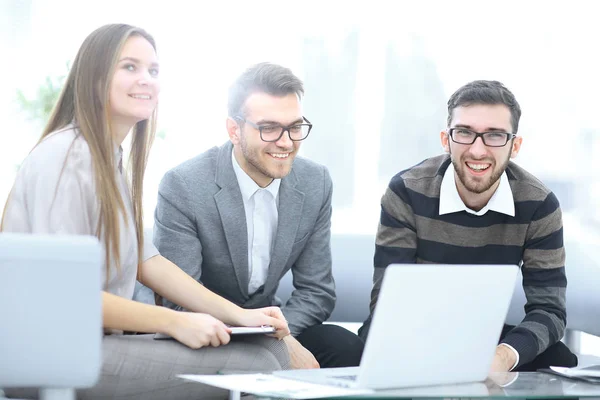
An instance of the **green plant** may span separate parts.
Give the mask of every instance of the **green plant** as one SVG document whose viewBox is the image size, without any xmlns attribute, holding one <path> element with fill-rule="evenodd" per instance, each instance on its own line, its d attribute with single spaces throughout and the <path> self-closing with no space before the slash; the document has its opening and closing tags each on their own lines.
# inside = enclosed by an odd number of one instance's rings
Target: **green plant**
<svg viewBox="0 0 600 400">
<path fill-rule="evenodd" d="M 46 123 L 59 96 L 66 78 L 66 74 L 58 77 L 54 77 L 48 76 L 42 85 L 38 87 L 35 97 L 29 100 L 22 90 L 17 90 L 16 96 L 16 100 L 21 111 L 28 115 L 29 119 L 43 125 Z M 67 63 L 67 69 L 70 67 Z"/>
</svg>

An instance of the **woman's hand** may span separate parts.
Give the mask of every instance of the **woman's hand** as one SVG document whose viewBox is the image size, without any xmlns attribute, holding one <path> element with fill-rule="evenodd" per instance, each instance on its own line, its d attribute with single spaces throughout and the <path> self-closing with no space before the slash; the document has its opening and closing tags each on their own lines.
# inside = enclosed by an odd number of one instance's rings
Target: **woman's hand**
<svg viewBox="0 0 600 400">
<path fill-rule="evenodd" d="M 241 326 L 253 327 L 251 326 L 261 326 L 265 325 L 272 326 L 277 330 L 273 336 L 280 339 L 290 334 L 290 331 L 287 323 L 281 311 L 278 307 L 264 307 L 266 308 L 252 309 L 243 309 L 236 322 Z"/>
<path fill-rule="evenodd" d="M 222 322 L 215 318 L 207 314 L 187 312 L 176 312 L 175 317 L 173 322 L 166 333 L 185 345 L 193 349 L 196 349 L 210 345 L 216 347 L 229 343 L 231 330 Z"/>
</svg>

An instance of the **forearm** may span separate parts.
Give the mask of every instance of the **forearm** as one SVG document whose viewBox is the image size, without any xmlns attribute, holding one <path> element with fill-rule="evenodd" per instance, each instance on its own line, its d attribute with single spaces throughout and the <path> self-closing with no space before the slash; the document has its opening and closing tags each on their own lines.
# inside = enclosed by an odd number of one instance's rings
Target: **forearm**
<svg viewBox="0 0 600 400">
<path fill-rule="evenodd" d="M 318 296 L 312 293 L 303 293 L 297 289 L 282 309 L 282 311 L 287 321 L 292 335 L 297 336 L 303 332 L 307 328 L 314 325 L 319 324 L 327 320 L 331 314 L 335 305 L 335 294 L 326 292 Z"/>
<path fill-rule="evenodd" d="M 559 251 L 551 250 L 549 251 L 558 255 L 557 257 L 541 258 L 538 251 L 526 250 L 524 254 L 525 263 L 522 268 L 523 280 L 523 287 L 527 301 L 525 308 L 526 315 L 522 323 L 508 333 L 502 341 L 512 346 L 520 355 L 519 365 L 530 362 L 538 355 L 557 342 L 562 338 L 566 324 L 566 288 L 567 282 L 564 267 L 552 267 L 556 265 L 560 265 L 564 260 L 561 254 L 565 251 L 561 247 Z M 542 259 L 545 263 L 541 263 Z"/>
<path fill-rule="evenodd" d="M 526 313 L 522 323 L 508 333 L 502 341 L 515 349 L 520 354 L 519 365 L 532 361 L 535 357 L 560 340 L 563 336 L 566 322 L 565 297 L 565 288 L 524 286 L 525 293 L 527 298 Z M 524 280 L 529 282 L 528 272 L 524 271 Z"/>
<path fill-rule="evenodd" d="M 103 312 L 103 327 L 105 328 L 125 331 L 142 332 L 150 333 L 157 332 L 168 334 L 171 326 L 176 316 L 176 311 L 126 299 L 116 295 L 106 292 L 102 292 Z"/>
<path fill-rule="evenodd" d="M 161 256 L 157 256 L 145 261 L 142 266 L 141 276 L 144 284 L 163 297 L 184 308 L 191 311 L 209 314 L 225 323 L 233 325 L 239 324 L 239 320 L 242 309 L 236 305 L 209 290 L 195 280 L 170 261 Z"/>
<path fill-rule="evenodd" d="M 288 323 L 292 335 L 297 336 L 307 328 L 326 321 L 334 309 L 336 300 L 335 285 L 332 273 L 330 250 L 328 246 L 322 246 L 321 252 L 322 257 L 316 258 L 309 256 L 310 253 L 302 255 L 292 267 L 294 290 L 282 309 L 284 315 Z M 319 247 L 325 240 L 321 240 L 314 242 L 312 241 L 306 245 L 314 249 Z"/>
<path fill-rule="evenodd" d="M 282 310 L 287 320 L 292 335 L 297 336 L 307 328 L 323 322 L 328 319 L 334 309 L 336 300 L 335 283 L 332 270 L 331 236 L 332 196 L 333 191 L 332 182 L 327 169 L 323 167 L 323 196 L 318 216 L 308 240 L 299 256 L 295 261 L 292 270 L 294 291 Z"/>
<path fill-rule="evenodd" d="M 517 349 L 520 356 L 519 364 L 527 363 L 562 338 L 566 324 L 566 294 L 567 280 L 565 272 L 565 253 L 561 212 L 558 200 L 551 192 L 537 208 L 528 227 L 526 238 L 524 245 L 522 270 L 523 278 L 523 287 L 527 301 L 525 308 L 525 317 L 522 323 L 510 332 L 502 341 Z"/>
</svg>

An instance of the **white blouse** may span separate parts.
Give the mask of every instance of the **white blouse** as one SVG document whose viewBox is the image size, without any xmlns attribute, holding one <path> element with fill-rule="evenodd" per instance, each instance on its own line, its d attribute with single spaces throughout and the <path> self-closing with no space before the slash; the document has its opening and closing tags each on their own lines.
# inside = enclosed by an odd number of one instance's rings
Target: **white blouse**
<svg viewBox="0 0 600 400">
<path fill-rule="evenodd" d="M 96 194 L 90 149 L 83 136 L 72 125 L 51 134 L 32 150 L 20 168 L 5 212 L 3 230 L 9 232 L 45 234 L 59 234 L 96 235 L 99 219 L 99 204 Z M 131 197 L 129 187 L 120 167 L 122 158 L 122 148 L 115 149 L 115 173 L 118 186 L 126 209 L 126 221 L 121 215 L 120 246 L 120 260 L 121 266 L 118 273 L 114 261 L 110 264 L 108 280 L 104 275 L 104 291 L 132 300 L 136 279 L 138 259 L 137 242 Z M 143 261 L 158 254 L 157 250 L 150 241 L 144 240 Z"/>
</svg>

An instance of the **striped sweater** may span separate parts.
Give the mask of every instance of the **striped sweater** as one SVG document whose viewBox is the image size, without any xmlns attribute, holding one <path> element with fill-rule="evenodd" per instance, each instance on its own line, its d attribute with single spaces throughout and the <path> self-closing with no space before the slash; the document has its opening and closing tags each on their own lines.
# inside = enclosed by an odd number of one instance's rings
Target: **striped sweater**
<svg viewBox="0 0 600 400">
<path fill-rule="evenodd" d="M 561 212 L 558 201 L 554 194 L 532 175 L 512 162 L 507 167 L 506 172 L 515 203 L 515 217 L 491 211 L 479 217 L 463 211 L 439 216 L 440 188 L 446 168 L 452 167 L 448 154 L 428 159 L 417 165 L 394 176 L 381 200 L 381 215 L 377 235 L 374 262 L 374 274 L 370 308 L 372 314 L 376 304 L 385 269 L 390 263 L 491 264 L 516 264 L 522 266 L 523 286 L 527 301 L 525 308 L 526 315 L 522 323 L 509 332 L 502 342 L 513 346 L 519 352 L 519 365 L 530 362 L 539 354 L 562 338 L 566 323 L 565 293 L 566 289 L 565 258 Z M 371 318 L 369 317 L 358 334 L 366 340 Z"/>
</svg>

